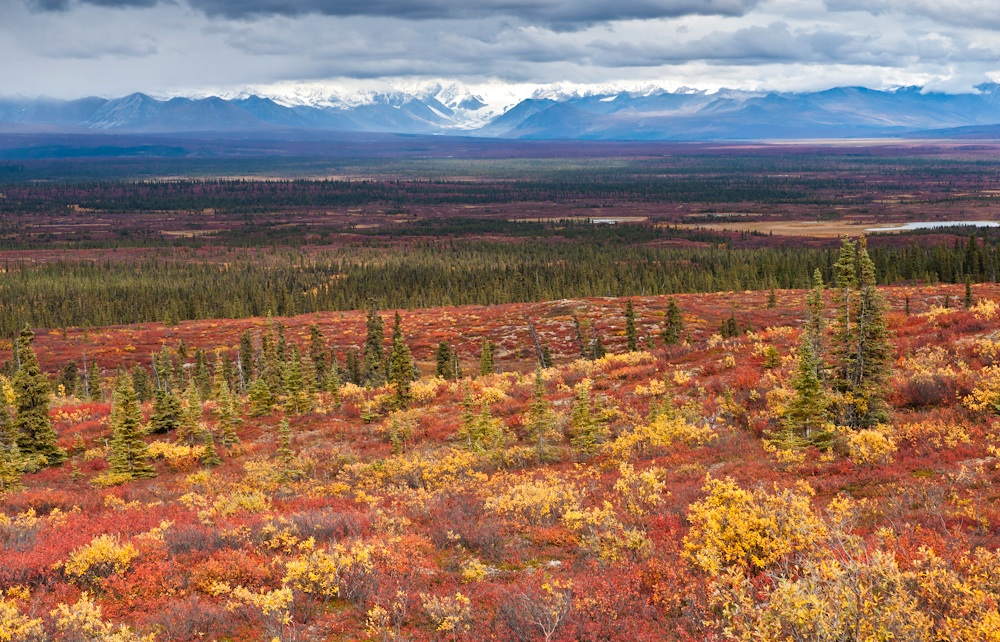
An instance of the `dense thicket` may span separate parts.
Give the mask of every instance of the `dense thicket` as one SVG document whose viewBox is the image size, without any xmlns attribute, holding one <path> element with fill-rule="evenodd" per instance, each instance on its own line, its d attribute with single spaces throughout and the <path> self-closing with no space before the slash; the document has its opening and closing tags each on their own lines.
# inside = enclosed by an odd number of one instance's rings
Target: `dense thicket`
<svg viewBox="0 0 1000 642">
<path fill-rule="evenodd" d="M 410 245 L 403 251 L 373 247 L 310 256 L 290 249 L 262 259 L 249 254 L 227 265 L 159 259 L 128 263 L 59 262 L 38 266 L 9 263 L 0 275 L 0 334 L 11 336 L 27 323 L 32 327 L 101 326 L 158 320 L 171 322 L 205 318 L 238 318 L 255 315 L 288 315 L 327 310 L 362 309 L 375 304 L 379 309 L 471 304 L 491 304 L 597 296 L 620 296 L 809 287 L 815 269 L 830 283 L 837 251 L 790 248 L 734 249 L 725 246 L 656 248 L 598 241 L 553 244 L 543 239 L 521 243 L 443 241 Z M 998 247 L 975 242 L 974 252 L 969 250 L 970 243 L 931 247 L 882 247 L 869 250 L 881 283 L 922 280 L 952 282 L 995 280 L 1000 268 Z"/>
</svg>

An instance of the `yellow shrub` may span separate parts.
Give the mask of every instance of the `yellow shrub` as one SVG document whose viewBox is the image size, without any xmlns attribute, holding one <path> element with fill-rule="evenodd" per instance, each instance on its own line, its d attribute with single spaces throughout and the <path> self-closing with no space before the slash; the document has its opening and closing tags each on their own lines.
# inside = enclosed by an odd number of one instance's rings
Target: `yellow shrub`
<svg viewBox="0 0 1000 642">
<path fill-rule="evenodd" d="M 616 460 L 626 460 L 635 453 L 641 453 L 650 448 L 665 448 L 677 443 L 692 445 L 701 445 L 716 438 L 715 434 L 710 428 L 697 426 L 681 416 L 673 416 L 661 415 L 650 423 L 637 426 L 631 431 L 623 434 L 605 446 L 605 450 Z"/>
<path fill-rule="evenodd" d="M 681 386 L 685 385 L 692 380 L 692 376 L 689 372 L 682 370 L 676 370 L 673 375 L 673 380 L 676 385 Z"/>
<path fill-rule="evenodd" d="M 69 560 L 62 564 L 65 572 L 71 581 L 92 584 L 98 580 L 113 575 L 120 575 L 127 571 L 134 559 L 139 555 L 138 551 L 131 543 L 121 544 L 117 536 L 108 534 L 104 534 L 94 538 L 91 542 L 71 552 Z"/>
<path fill-rule="evenodd" d="M 473 557 L 462 563 L 461 568 L 462 581 L 466 583 L 483 581 L 487 575 L 487 566 L 477 557 Z"/>
<path fill-rule="evenodd" d="M 472 452 L 450 448 L 442 454 L 430 453 L 407 453 L 368 463 L 361 463 L 345 466 L 342 472 L 342 478 L 349 482 L 356 490 L 362 488 L 372 490 L 391 488 L 422 488 L 433 491 L 442 488 L 458 486 L 470 482 L 486 482 L 487 476 L 477 470 L 487 463 L 478 455 Z"/>
<path fill-rule="evenodd" d="M 16 396 L 11 381 L 6 377 L 0 374 L 0 402 L 4 403 L 4 405 L 11 406 L 15 405 L 16 401 Z"/>
<path fill-rule="evenodd" d="M 890 463 L 897 449 L 897 445 L 888 426 L 882 426 L 872 429 L 864 429 L 848 433 L 846 438 L 850 458 L 856 465 L 868 467 Z"/>
<path fill-rule="evenodd" d="M 423 610 L 431 620 L 436 632 L 457 635 L 471 632 L 472 616 L 471 600 L 459 592 L 452 596 L 445 596 L 439 597 L 420 594 Z"/>
<path fill-rule="evenodd" d="M 363 398 L 365 393 L 365 389 L 351 382 L 347 382 L 342 384 L 340 391 L 341 398 L 347 400 L 359 398 Z"/>
<path fill-rule="evenodd" d="M 744 566 L 754 570 L 762 570 L 789 555 L 807 549 L 824 535 L 826 528 L 810 507 L 811 489 L 801 481 L 796 491 L 790 490 L 767 492 L 762 489 L 750 491 L 741 489 L 732 479 L 720 480 L 708 478 L 704 487 L 707 497 L 689 506 L 688 519 L 692 526 L 684 541 L 684 556 L 707 573 L 717 576 L 725 567 Z"/>
<path fill-rule="evenodd" d="M 896 428 L 895 435 L 898 440 L 905 440 L 915 444 L 927 444 L 937 449 L 954 448 L 959 445 L 971 443 L 971 438 L 967 430 L 963 426 L 953 422 L 940 422 L 929 420 L 927 421 L 904 424 Z"/>
<path fill-rule="evenodd" d="M 955 308 L 945 308 L 941 306 L 933 305 L 928 312 L 923 313 L 917 316 L 929 319 L 930 321 L 935 322 L 940 318 L 956 313 L 958 310 Z"/>
<path fill-rule="evenodd" d="M 258 513 L 270 510 L 272 500 L 259 490 L 239 491 L 230 494 L 217 497 L 209 508 L 198 513 L 199 519 L 203 522 L 208 522 L 217 517 L 227 517 L 242 511 L 253 513 Z"/>
<path fill-rule="evenodd" d="M 41 642 L 46 639 L 42 620 L 38 618 L 32 618 L 20 611 L 17 601 L 24 600 L 30 597 L 18 590 L 8 589 L 6 596 L 0 590 L 0 642 Z"/>
<path fill-rule="evenodd" d="M 285 586 L 314 596 L 324 601 L 336 598 L 355 600 L 361 596 L 360 592 L 374 572 L 374 546 L 360 542 L 348 544 L 338 544 L 326 551 L 316 550 L 300 555 L 286 563 L 283 581 Z"/>
<path fill-rule="evenodd" d="M 161 441 L 153 441 L 148 446 L 148 452 L 153 459 L 164 459 L 171 470 L 188 470 L 197 466 L 206 448 L 201 445 L 192 446 Z"/>
<path fill-rule="evenodd" d="M 446 380 L 435 377 L 425 381 L 423 380 L 414 381 L 411 385 L 410 391 L 413 401 L 421 404 L 429 402 L 436 398 L 442 386 L 447 384 Z"/>
<path fill-rule="evenodd" d="M 970 310 L 974 315 L 978 319 L 992 320 L 997 316 L 1000 311 L 1000 305 L 995 301 L 991 299 L 980 299 L 977 303 L 970 308 Z"/>
<path fill-rule="evenodd" d="M 82 640 L 89 642 L 153 642 L 156 636 L 154 632 L 143 637 L 135 633 L 127 626 L 116 627 L 113 623 L 103 621 L 101 608 L 91 600 L 89 594 L 84 591 L 76 603 L 72 606 L 61 603 L 51 612 L 56 628 L 65 635 L 67 639 Z"/>
<path fill-rule="evenodd" d="M 624 461 L 619 467 L 620 476 L 614 485 L 614 489 L 622 499 L 622 503 L 629 512 L 637 516 L 645 515 L 662 502 L 662 496 L 666 485 L 661 479 L 664 473 L 663 469 L 654 467 L 638 473 L 630 463 Z"/>
<path fill-rule="evenodd" d="M 993 365 L 983 368 L 980 374 L 980 380 L 975 387 L 972 393 L 963 399 L 963 403 L 966 407 L 975 412 L 1000 414 L 1000 365 Z"/>
<path fill-rule="evenodd" d="M 0 512 L 0 544 L 4 544 L 12 542 L 21 542 L 30 540 L 42 527 L 42 520 L 37 515 L 34 509 L 29 510 L 18 514 L 14 517 L 10 517 Z"/>
<path fill-rule="evenodd" d="M 494 386 L 487 386 L 489 387 L 484 387 L 478 396 L 478 400 L 482 403 L 493 404 L 503 401 L 507 399 L 506 393 L 502 388 Z"/>
<path fill-rule="evenodd" d="M 579 533 L 584 550 L 606 563 L 619 562 L 627 554 L 637 557 L 647 557 L 652 550 L 652 545 L 643 531 L 637 528 L 626 528 L 617 517 L 610 502 L 605 501 L 601 507 L 568 510 L 563 517 L 563 521 L 570 530 Z"/>
<path fill-rule="evenodd" d="M 117 486 L 128 482 L 133 479 L 132 475 L 127 473 L 116 473 L 109 470 L 92 478 L 91 483 L 97 487 L 104 488 Z"/>
<path fill-rule="evenodd" d="M 581 496 L 578 490 L 570 483 L 553 474 L 549 474 L 542 478 L 528 480 L 516 483 L 488 498 L 485 503 L 485 508 L 501 516 L 520 523 L 539 524 L 560 519 L 568 510 L 579 510 Z"/>
</svg>

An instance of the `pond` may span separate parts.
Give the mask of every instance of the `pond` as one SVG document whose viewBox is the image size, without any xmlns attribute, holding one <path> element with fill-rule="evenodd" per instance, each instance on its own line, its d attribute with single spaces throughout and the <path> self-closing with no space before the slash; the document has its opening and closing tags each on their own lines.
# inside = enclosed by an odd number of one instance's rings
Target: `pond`
<svg viewBox="0 0 1000 642">
<path fill-rule="evenodd" d="M 1000 222 L 992 221 L 983 221 L 944 221 L 922 222 L 912 222 L 890 227 L 877 227 L 867 228 L 865 231 L 869 233 L 890 232 L 897 232 L 954 227 L 980 227 L 993 228 L 1000 227 Z"/>
</svg>

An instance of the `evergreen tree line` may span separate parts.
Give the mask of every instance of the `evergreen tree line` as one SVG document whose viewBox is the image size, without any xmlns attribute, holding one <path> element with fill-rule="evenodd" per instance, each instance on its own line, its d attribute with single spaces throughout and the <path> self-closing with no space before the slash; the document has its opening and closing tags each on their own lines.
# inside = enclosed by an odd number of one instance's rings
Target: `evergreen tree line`
<svg viewBox="0 0 1000 642">
<path fill-rule="evenodd" d="M 276 315 L 285 316 L 318 311 L 366 309 L 372 301 L 379 308 L 409 309 L 447 305 L 494 304 L 595 296 L 623 296 L 808 287 L 817 268 L 826 281 L 833 279 L 838 252 L 795 248 L 733 249 L 726 247 L 656 248 L 582 242 L 569 244 L 527 243 L 517 244 L 475 242 L 418 244 L 403 252 L 380 249 L 354 249 L 312 257 L 289 250 L 264 261 L 241 259 L 229 265 L 157 260 L 129 263 L 60 262 L 39 266 L 9 264 L 0 276 L 0 335 L 12 336 L 24 326 L 51 328 L 112 325 L 156 321 L 172 324 L 181 320 Z M 1000 268 L 998 246 L 970 238 L 964 243 L 931 247 L 880 247 L 869 250 L 880 284 L 917 281 L 953 283 L 995 281 Z"/>
</svg>

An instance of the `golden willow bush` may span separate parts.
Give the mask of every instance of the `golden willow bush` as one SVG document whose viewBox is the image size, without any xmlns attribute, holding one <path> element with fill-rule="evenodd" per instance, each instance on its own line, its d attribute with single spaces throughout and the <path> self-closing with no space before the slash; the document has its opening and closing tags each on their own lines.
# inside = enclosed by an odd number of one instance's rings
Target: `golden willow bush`
<svg viewBox="0 0 1000 642">
<path fill-rule="evenodd" d="M 822 521 L 814 515 L 810 505 L 812 490 L 802 481 L 795 489 L 777 490 L 770 493 L 761 488 L 750 491 L 742 489 L 731 479 L 720 480 L 709 477 L 704 487 L 708 496 L 690 506 L 688 516 L 692 528 L 684 539 L 684 555 L 697 566 L 711 575 L 717 575 L 726 567 L 741 567 L 753 572 L 761 571 L 807 549 L 825 535 L 826 529 Z"/>
<path fill-rule="evenodd" d="M 104 578 L 125 573 L 139 554 L 138 549 L 130 543 L 122 544 L 116 535 L 104 534 L 96 537 L 89 543 L 71 552 L 68 560 L 61 565 L 66 575 L 72 581 L 87 585 L 93 585 Z"/>
</svg>

